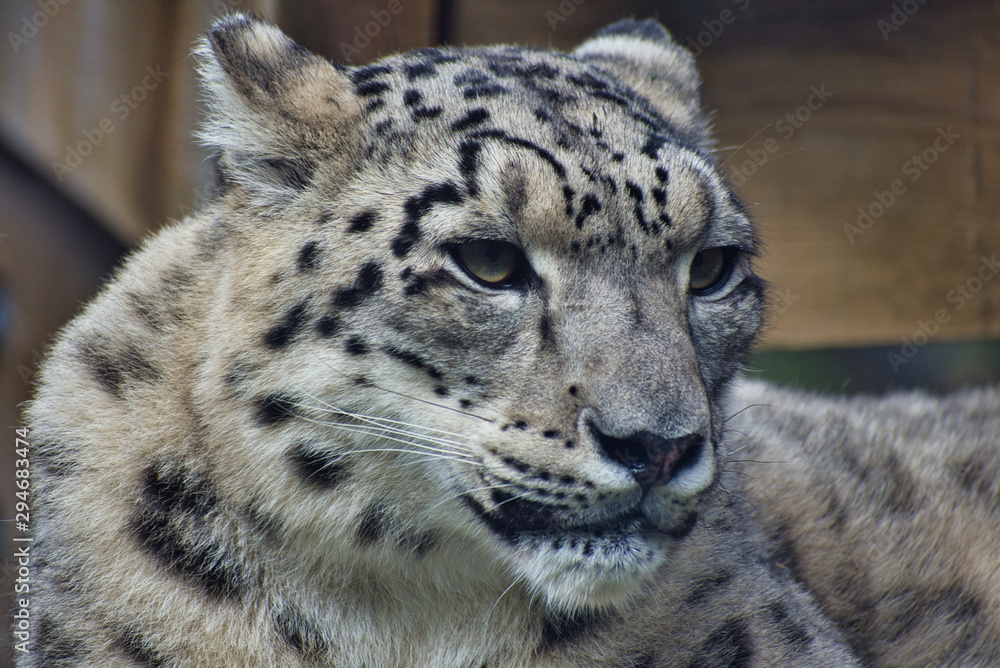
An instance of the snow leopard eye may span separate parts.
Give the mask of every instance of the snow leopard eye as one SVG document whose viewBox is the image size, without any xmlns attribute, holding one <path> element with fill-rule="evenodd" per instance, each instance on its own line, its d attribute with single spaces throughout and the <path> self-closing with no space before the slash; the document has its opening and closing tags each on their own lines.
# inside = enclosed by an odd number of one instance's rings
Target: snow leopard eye
<svg viewBox="0 0 1000 668">
<path fill-rule="evenodd" d="M 511 287 L 523 279 L 526 268 L 526 261 L 521 251 L 515 246 L 507 242 L 494 240 L 474 240 L 464 242 L 456 246 L 453 252 L 454 259 L 472 278 L 489 287 Z"/>
<path fill-rule="evenodd" d="M 722 287 L 728 279 L 735 263 L 736 249 L 727 247 L 717 247 L 704 250 L 696 254 L 693 259 L 690 268 L 689 286 L 692 294 L 698 296 L 703 296 L 709 294 Z"/>
</svg>

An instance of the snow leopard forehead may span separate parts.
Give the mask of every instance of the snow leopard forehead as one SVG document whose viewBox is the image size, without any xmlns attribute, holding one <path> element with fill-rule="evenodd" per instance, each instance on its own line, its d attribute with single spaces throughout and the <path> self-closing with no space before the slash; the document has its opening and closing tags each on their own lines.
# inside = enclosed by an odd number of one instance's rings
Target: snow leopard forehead
<svg viewBox="0 0 1000 668">
<path fill-rule="evenodd" d="M 335 66 L 343 80 L 332 90 L 329 78 L 310 77 L 310 56 L 281 35 L 256 35 L 261 52 L 245 56 L 267 64 L 263 68 L 230 61 L 231 69 L 254 72 L 239 93 L 266 106 L 268 97 L 295 102 L 293 110 L 270 109 L 271 122 L 263 157 L 248 155 L 246 137 L 240 137 L 227 104 L 218 105 L 229 116 L 225 125 L 210 122 L 203 136 L 226 151 L 234 165 L 265 163 L 285 192 L 307 189 L 333 172 L 338 194 L 343 180 L 354 178 L 350 189 L 365 196 L 409 191 L 407 220 L 392 244 L 398 258 L 418 244 L 420 213 L 436 205 L 475 204 L 494 229 L 509 226 L 511 234 L 537 234 L 532 243 L 557 242 L 572 255 L 613 252 L 625 258 L 702 244 L 710 222 L 724 233 L 726 244 L 752 250 L 753 234 L 741 206 L 714 169 L 706 125 L 700 110 L 699 81 L 689 54 L 678 47 L 657 23 L 623 22 L 606 29 L 568 55 L 516 46 L 420 49 L 359 67 Z M 292 138 L 284 131 L 288 117 L 311 113 L 314 129 Z M 267 29 L 234 21 L 217 27 L 210 39 L 215 46 L 229 40 L 228 31 Z M 358 227 L 372 227 L 376 213 L 360 211 Z M 210 91 L 214 88 L 211 67 L 206 67 Z"/>
</svg>

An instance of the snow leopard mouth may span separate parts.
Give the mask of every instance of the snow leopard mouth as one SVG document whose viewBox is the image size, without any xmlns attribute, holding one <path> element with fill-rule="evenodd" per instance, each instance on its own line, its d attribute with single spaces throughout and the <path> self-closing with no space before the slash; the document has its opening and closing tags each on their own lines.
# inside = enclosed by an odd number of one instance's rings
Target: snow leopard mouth
<svg viewBox="0 0 1000 668">
<path fill-rule="evenodd" d="M 625 512 L 593 522 L 568 522 L 562 509 L 527 499 L 511 498 L 488 510 L 468 493 L 461 497 L 465 503 L 487 528 L 510 545 L 532 543 L 543 540 L 553 543 L 600 540 L 616 541 L 634 536 L 652 536 L 678 539 L 685 537 L 693 527 L 696 518 L 693 514 L 681 517 L 667 526 L 659 526 L 650 520 L 641 503 Z"/>
</svg>

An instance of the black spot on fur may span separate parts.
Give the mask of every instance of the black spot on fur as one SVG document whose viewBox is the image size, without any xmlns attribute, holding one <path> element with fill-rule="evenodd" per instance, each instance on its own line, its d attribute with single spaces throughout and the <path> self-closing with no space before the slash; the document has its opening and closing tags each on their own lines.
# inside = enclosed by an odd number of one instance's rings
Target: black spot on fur
<svg viewBox="0 0 1000 668">
<path fill-rule="evenodd" d="M 371 210 L 365 210 L 355 215 L 350 221 L 347 230 L 350 233 L 355 233 L 364 232 L 370 229 L 376 220 L 377 214 Z"/>
<path fill-rule="evenodd" d="M 119 399 L 123 398 L 127 384 L 134 381 L 152 383 L 160 380 L 160 373 L 143 354 L 137 345 L 129 341 L 114 341 L 102 334 L 92 334 L 79 344 L 77 355 L 80 360 L 84 362 L 97 380 L 106 390 Z"/>
<path fill-rule="evenodd" d="M 475 84 L 468 87 L 463 90 L 463 95 L 466 100 L 473 100 L 483 98 L 490 98 L 505 94 L 509 92 L 507 88 L 500 84 L 494 83 L 484 83 L 480 84 Z"/>
<path fill-rule="evenodd" d="M 541 340 L 546 343 L 550 343 L 554 342 L 554 338 L 552 330 L 552 322 L 548 313 L 544 312 L 541 316 L 539 322 L 539 335 Z"/>
<path fill-rule="evenodd" d="M 568 218 L 573 215 L 573 202 L 574 192 L 572 188 L 567 185 L 564 185 L 562 190 L 565 201 L 565 212 Z"/>
<path fill-rule="evenodd" d="M 644 196 L 641 188 L 631 181 L 626 181 L 626 189 L 630 197 L 635 203 L 633 209 L 633 213 L 640 226 L 647 234 L 652 231 L 659 232 L 658 226 L 651 227 L 650 223 L 646 220 L 643 209 Z"/>
<path fill-rule="evenodd" d="M 276 631 L 288 644 L 305 657 L 313 661 L 319 661 L 325 656 L 329 654 L 330 646 L 320 629 L 319 625 L 305 616 L 298 608 L 286 603 L 272 615 Z"/>
<path fill-rule="evenodd" d="M 292 308 L 286 313 L 282 321 L 267 331 L 264 336 L 264 342 L 270 349 L 280 349 L 288 346 L 302 330 L 306 324 L 308 318 L 306 312 L 308 303 L 304 300 Z"/>
<path fill-rule="evenodd" d="M 414 274 L 410 278 L 405 286 L 403 291 L 405 295 L 410 296 L 420 294 L 426 290 L 427 284 L 427 276 Z"/>
<path fill-rule="evenodd" d="M 372 296 L 382 287 L 383 273 L 380 265 L 374 262 L 368 262 L 361 267 L 352 285 L 346 288 L 340 289 L 335 292 L 332 305 L 343 309 L 355 307 L 367 298 Z"/>
<path fill-rule="evenodd" d="M 770 623 L 774 624 L 787 643 L 796 647 L 803 647 L 812 641 L 812 637 L 807 629 L 792 616 L 786 604 L 779 599 L 765 606 L 764 611 Z"/>
<path fill-rule="evenodd" d="M 231 521 L 214 488 L 207 479 L 183 466 L 163 460 L 148 467 L 141 482 L 141 503 L 137 504 L 132 526 L 139 542 L 168 569 L 201 588 L 208 596 L 219 599 L 242 599 L 256 581 L 247 570 L 249 559 L 245 549 L 222 533 Z"/>
<path fill-rule="evenodd" d="M 355 84 L 360 84 L 382 75 L 387 74 L 392 72 L 392 67 L 385 65 L 373 65 L 354 69 L 349 76 L 350 80 Z"/>
<path fill-rule="evenodd" d="M 418 223 L 421 218 L 426 215 L 435 204 L 459 204 L 463 201 L 461 194 L 456 186 L 449 182 L 427 186 L 419 195 L 409 197 L 404 204 L 404 211 L 406 219 L 399 233 L 392 243 L 392 251 L 398 258 L 406 255 L 418 241 L 421 235 Z"/>
<path fill-rule="evenodd" d="M 486 121 L 490 116 L 489 111 L 481 107 L 477 107 L 467 111 L 464 115 L 453 123 L 451 127 L 452 131 L 460 132 L 476 126 Z"/>
<path fill-rule="evenodd" d="M 478 156 L 483 146 L 479 141 L 470 140 L 461 142 L 459 149 L 460 158 L 459 165 L 459 172 L 462 176 L 465 182 L 467 190 L 470 196 L 475 196 L 479 193 L 476 178 L 478 167 Z"/>
<path fill-rule="evenodd" d="M 502 463 L 507 466 L 514 469 L 520 473 L 524 474 L 532 470 L 532 466 L 520 460 L 510 456 L 505 456 L 501 458 Z"/>
<path fill-rule="evenodd" d="M 709 666 L 720 668 L 748 668 L 752 663 L 754 655 L 752 640 L 749 634 L 746 622 L 738 617 L 731 617 L 705 639 L 696 655 L 688 664 L 689 668 L 702 668 Z"/>
<path fill-rule="evenodd" d="M 128 293 L 126 297 L 132 309 L 140 321 L 153 332 L 162 332 L 170 326 L 181 324 L 185 318 L 176 308 L 175 300 L 179 298 L 179 290 L 166 291 L 160 296 L 155 298 L 144 294 Z"/>
<path fill-rule="evenodd" d="M 370 350 L 366 342 L 360 336 L 352 336 L 345 341 L 344 345 L 344 349 L 348 354 L 357 356 L 367 354 Z"/>
<path fill-rule="evenodd" d="M 669 179 L 669 175 L 668 171 L 664 167 L 656 167 L 654 172 L 657 180 L 659 183 L 664 184 L 668 183 Z"/>
<path fill-rule="evenodd" d="M 418 121 L 438 117 L 443 111 L 443 107 L 439 106 L 428 107 L 424 106 L 413 108 L 411 114 L 414 120 Z"/>
<path fill-rule="evenodd" d="M 355 531 L 355 536 L 359 544 L 363 546 L 369 546 L 381 541 L 388 529 L 388 511 L 385 505 L 381 503 L 374 503 L 365 509 Z"/>
<path fill-rule="evenodd" d="M 582 229 L 585 219 L 589 216 L 601 210 L 601 204 L 599 199 L 592 194 L 587 194 L 582 198 L 581 203 L 580 210 L 576 217 L 575 222 L 577 228 Z"/>
<path fill-rule="evenodd" d="M 436 75 L 437 72 L 435 66 L 429 62 L 417 62 L 404 65 L 404 71 L 409 81 L 411 81 L 423 77 L 430 77 Z"/>
<path fill-rule="evenodd" d="M 309 161 L 300 159 L 293 160 L 277 158 L 268 158 L 260 161 L 283 185 L 296 190 L 303 190 L 308 187 L 315 169 L 315 164 Z"/>
<path fill-rule="evenodd" d="M 572 74 L 568 74 L 564 77 L 567 81 L 577 86 L 591 91 L 600 90 L 604 90 L 608 88 L 608 84 L 600 80 L 593 75 L 585 72 L 579 75 Z"/>
<path fill-rule="evenodd" d="M 546 162 L 550 165 L 560 179 L 566 179 L 566 169 L 558 159 L 549 151 L 543 147 L 528 140 L 516 136 L 510 135 L 501 130 L 486 129 L 473 132 L 469 136 L 473 138 L 497 140 L 507 144 L 527 149 L 535 153 Z"/>
<path fill-rule="evenodd" d="M 120 631 L 115 640 L 115 646 L 134 662 L 142 666 L 150 668 L 158 668 L 167 665 L 167 661 L 153 646 L 149 639 L 144 637 L 137 629 L 127 626 Z"/>
<path fill-rule="evenodd" d="M 722 570 L 701 578 L 695 582 L 694 586 L 686 598 L 686 603 L 691 606 L 697 606 L 704 602 L 721 589 L 733 579 L 734 573 L 728 570 Z"/>
<path fill-rule="evenodd" d="M 309 443 L 297 443 L 288 450 L 286 455 L 295 472 L 306 485 L 323 490 L 330 490 L 336 487 L 350 476 L 349 469 L 340 456 L 326 449 Z"/>
<path fill-rule="evenodd" d="M 274 426 L 296 416 L 298 412 L 296 399 L 286 394 L 275 393 L 264 396 L 255 402 L 255 418 L 260 426 Z"/>
<path fill-rule="evenodd" d="M 433 534 L 429 532 L 406 532 L 401 535 L 397 544 L 397 547 L 412 554 L 418 558 L 422 558 L 437 546 L 437 540 Z"/>
<path fill-rule="evenodd" d="M 369 81 L 355 86 L 355 91 L 358 96 L 365 97 L 375 96 L 389 89 L 391 87 L 387 83 L 379 81 Z"/>
<path fill-rule="evenodd" d="M 680 518 L 679 523 L 664 532 L 675 540 L 680 540 L 688 537 L 697 524 L 699 517 L 698 512 L 690 511 Z"/>
<path fill-rule="evenodd" d="M 417 90 L 412 88 L 404 91 L 403 97 L 403 101 L 406 106 L 415 106 L 421 103 L 423 99 L 423 95 Z"/>
<path fill-rule="evenodd" d="M 598 616 L 592 612 L 582 612 L 570 615 L 551 612 L 546 617 L 542 633 L 542 651 L 549 651 L 563 645 L 570 643 L 584 635 L 590 633 L 593 627 L 598 620 Z"/>
<path fill-rule="evenodd" d="M 414 368 L 424 372 L 433 379 L 438 380 L 442 379 L 443 375 L 439 370 L 415 353 L 394 347 L 387 347 L 383 349 L 388 355 Z"/>
<path fill-rule="evenodd" d="M 31 651 L 37 658 L 36 666 L 43 666 L 47 668 L 74 668 L 82 663 L 85 656 L 85 646 L 81 639 L 77 638 L 47 615 L 41 615 L 38 619 L 38 625 L 36 633 L 29 645 Z"/>
<path fill-rule="evenodd" d="M 310 241 L 303 246 L 300 250 L 297 259 L 297 267 L 300 272 L 308 272 L 313 270 L 316 266 L 321 253 L 318 241 Z"/>
<path fill-rule="evenodd" d="M 658 158 L 658 153 L 661 147 L 671 139 L 663 134 L 651 133 L 642 148 L 642 153 L 655 160 Z"/>
<path fill-rule="evenodd" d="M 319 319 L 316 324 L 316 330 L 319 335 L 324 338 L 329 338 L 335 336 L 340 330 L 341 323 L 338 317 L 334 314 L 330 314 Z"/>
</svg>

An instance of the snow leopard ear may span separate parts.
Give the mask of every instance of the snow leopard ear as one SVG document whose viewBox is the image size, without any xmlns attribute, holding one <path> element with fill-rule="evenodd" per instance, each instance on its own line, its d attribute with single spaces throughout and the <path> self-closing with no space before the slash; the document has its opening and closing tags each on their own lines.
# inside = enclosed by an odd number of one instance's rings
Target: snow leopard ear
<svg viewBox="0 0 1000 668">
<path fill-rule="evenodd" d="M 361 120 L 362 109 L 345 69 L 305 50 L 272 25 L 245 14 L 226 17 L 216 23 L 195 51 L 200 60 L 200 72 L 207 95 L 208 114 L 199 137 L 217 152 L 222 181 L 228 184 L 236 183 L 257 192 L 306 187 L 312 178 L 317 159 L 343 156 L 339 164 L 348 165 L 358 149 L 353 143 L 357 133 L 352 131 Z"/>
<path fill-rule="evenodd" d="M 691 53 L 676 43 L 661 24 L 651 19 L 640 21 L 626 19 L 605 27 L 574 50 L 574 56 L 611 70 L 652 102 L 657 111 L 678 131 L 700 148 L 710 149 L 711 141 L 708 125 L 701 108 L 701 80 Z"/>
</svg>

